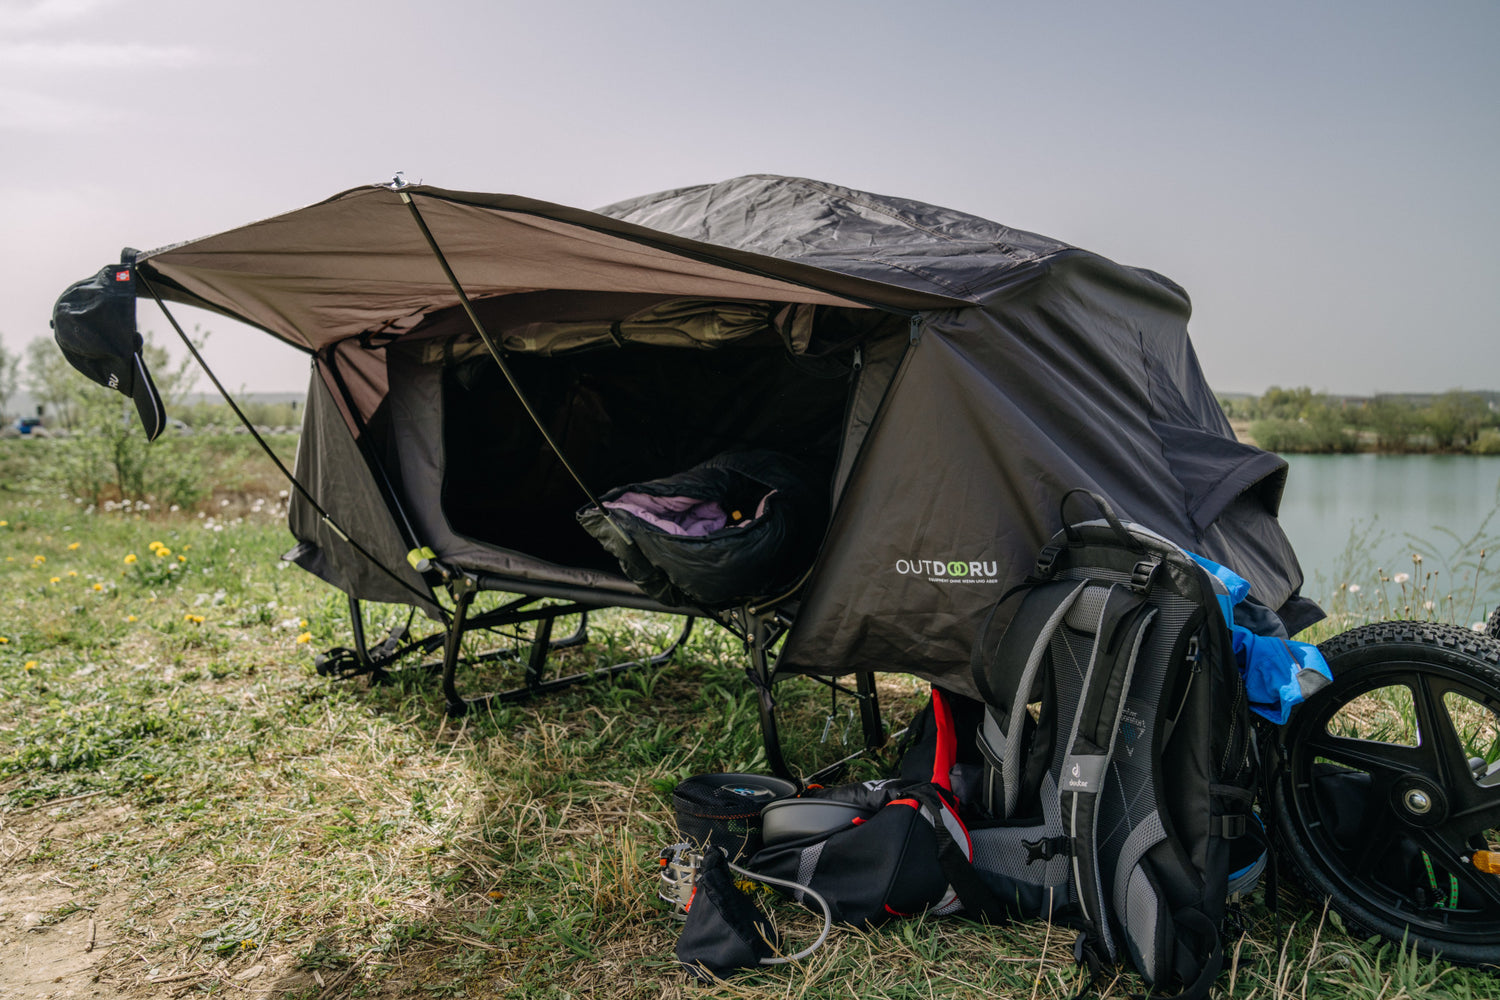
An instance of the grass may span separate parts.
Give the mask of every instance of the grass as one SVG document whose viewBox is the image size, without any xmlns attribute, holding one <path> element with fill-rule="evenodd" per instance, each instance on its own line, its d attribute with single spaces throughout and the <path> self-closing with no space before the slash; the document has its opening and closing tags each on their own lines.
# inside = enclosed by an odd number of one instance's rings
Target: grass
<svg viewBox="0 0 1500 1000">
<path fill-rule="evenodd" d="M 77 505 L 47 480 L 47 441 L 0 443 L 0 708 L 0 900 L 16 898 L 6 887 L 47 882 L 54 895 L 27 947 L 88 922 L 100 941 L 88 988 L 104 995 L 146 996 L 254 992 L 282 997 L 400 996 L 671 997 L 702 995 L 679 974 L 671 952 L 679 927 L 655 899 L 655 852 L 674 838 L 669 791 L 683 777 L 710 770 L 764 770 L 753 693 L 741 678 L 741 647 L 724 631 L 701 626 L 672 664 L 450 721 L 433 678 L 415 671 L 379 686 L 316 677 L 313 651 L 351 642 L 343 596 L 276 558 L 290 546 L 279 483 L 247 453 L 221 474 L 219 489 L 195 510 Z M 868 934 L 841 930 L 809 961 L 792 969 L 744 976 L 714 993 L 732 997 L 1071 997 L 1081 985 L 1071 957 L 1072 933 L 1037 923 L 990 930 L 956 920 L 909 919 Z M 1256 902 L 1244 912 L 1247 933 L 1228 942 L 1225 997 L 1427 998 L 1495 996 L 1493 977 L 1424 960 L 1392 943 L 1356 941 L 1317 908 L 1285 907 L 1276 921 Z M 558 654 L 565 671 L 662 648 L 677 623 L 617 611 L 591 617 L 592 647 Z M 791 743 L 812 755 L 829 709 L 825 689 L 795 680 L 782 691 Z M 780 903 L 772 911 L 788 942 L 808 942 L 818 929 L 810 915 Z M 911 711 L 921 698 L 915 683 L 887 677 L 881 691 L 891 717 Z M 0 949 L 23 917 L 0 901 Z M 1141 985 L 1124 975 L 1104 995 L 1123 998 Z M 506 679 L 496 676 L 463 678 L 471 691 Z M 200 437 L 178 447 L 215 447 Z"/>
</svg>

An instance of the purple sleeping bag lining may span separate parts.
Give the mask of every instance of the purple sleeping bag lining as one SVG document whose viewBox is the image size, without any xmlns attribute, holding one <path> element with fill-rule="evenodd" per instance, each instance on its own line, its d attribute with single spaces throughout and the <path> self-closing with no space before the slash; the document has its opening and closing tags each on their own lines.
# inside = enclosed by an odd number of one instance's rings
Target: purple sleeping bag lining
<svg viewBox="0 0 1500 1000">
<path fill-rule="evenodd" d="M 684 496 L 658 496 L 635 492 L 625 492 L 612 500 L 604 501 L 604 507 L 626 513 L 667 534 L 689 537 L 704 537 L 730 526 L 741 528 L 748 526 L 764 514 L 768 500 L 778 491 L 772 490 L 760 499 L 752 517 L 734 520 L 718 501 Z"/>
</svg>

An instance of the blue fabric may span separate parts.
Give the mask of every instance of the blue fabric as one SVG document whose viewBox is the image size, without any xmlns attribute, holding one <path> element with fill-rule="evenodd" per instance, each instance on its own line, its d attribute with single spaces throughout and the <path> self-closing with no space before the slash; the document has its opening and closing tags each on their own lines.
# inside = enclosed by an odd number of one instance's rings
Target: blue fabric
<svg viewBox="0 0 1500 1000">
<path fill-rule="evenodd" d="M 1233 608 L 1248 597 L 1250 584 L 1231 570 L 1203 557 L 1189 552 L 1190 556 L 1225 587 L 1227 594 L 1217 594 L 1219 605 L 1231 632 L 1235 657 L 1245 683 L 1252 710 L 1276 724 L 1285 724 L 1295 706 L 1305 700 L 1308 694 L 1332 681 L 1332 673 L 1325 659 L 1315 646 L 1275 636 L 1258 635 L 1235 621 Z"/>
</svg>

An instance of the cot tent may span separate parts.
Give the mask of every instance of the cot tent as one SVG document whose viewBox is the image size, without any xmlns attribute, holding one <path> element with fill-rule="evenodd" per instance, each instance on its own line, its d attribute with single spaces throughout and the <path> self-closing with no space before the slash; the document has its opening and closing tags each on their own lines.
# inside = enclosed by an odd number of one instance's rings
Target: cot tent
<svg viewBox="0 0 1500 1000">
<path fill-rule="evenodd" d="M 908 672 L 971 695 L 970 647 L 982 614 L 1029 570 L 1068 489 L 1099 493 L 1122 515 L 1239 572 L 1293 634 L 1322 615 L 1299 591 L 1303 575 L 1276 518 L 1288 466 L 1276 456 L 1237 442 L 1202 374 L 1187 332 L 1189 296 L 1168 279 L 1050 239 L 951 210 L 800 178 L 754 175 L 627 200 L 593 212 L 510 195 L 470 193 L 398 182 L 351 189 L 317 204 L 209 237 L 122 257 L 138 297 L 199 306 L 236 318 L 308 353 L 313 366 L 290 515 L 295 562 L 359 600 L 408 603 L 443 623 L 449 681 L 471 593 L 497 589 L 570 609 L 620 605 L 709 616 L 747 638 L 766 721 L 777 674 L 868 678 L 872 671 Z M 719 456 L 766 450 L 789 459 L 826 502 L 798 566 L 712 607 L 651 596 L 577 520 L 578 508 L 599 512 L 600 494 L 628 484 L 657 483 Z"/>
</svg>

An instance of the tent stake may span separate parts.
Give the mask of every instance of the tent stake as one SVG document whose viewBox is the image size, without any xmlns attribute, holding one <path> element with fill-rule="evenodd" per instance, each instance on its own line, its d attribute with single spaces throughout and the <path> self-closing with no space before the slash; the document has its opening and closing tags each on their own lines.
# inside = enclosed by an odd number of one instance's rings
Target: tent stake
<svg viewBox="0 0 1500 1000">
<path fill-rule="evenodd" d="M 419 597 L 424 604 L 432 604 L 438 608 L 446 622 L 450 614 L 429 595 L 425 595 L 395 574 L 378 559 L 350 537 L 332 518 L 273 451 L 234 401 L 163 301 L 151 281 L 137 267 L 136 274 L 193 357 L 245 428 L 290 484 L 313 508 L 327 527 L 401 587 Z"/>
<path fill-rule="evenodd" d="M 521 404 L 548 446 L 594 507 L 599 510 L 611 527 L 629 544 L 633 544 L 631 538 L 610 515 L 608 510 L 585 483 L 548 431 L 506 363 L 498 344 L 494 341 L 481 320 L 426 223 L 412 196 L 404 190 L 396 193 L 410 210 L 422 234 L 458 298 L 468 318 Z"/>
</svg>

